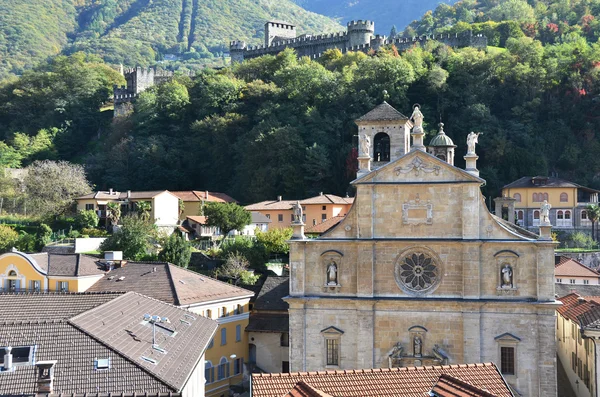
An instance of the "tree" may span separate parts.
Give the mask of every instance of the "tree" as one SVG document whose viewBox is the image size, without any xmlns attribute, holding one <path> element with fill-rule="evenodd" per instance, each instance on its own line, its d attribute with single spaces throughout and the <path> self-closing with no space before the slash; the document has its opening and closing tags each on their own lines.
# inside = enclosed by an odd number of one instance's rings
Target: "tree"
<svg viewBox="0 0 600 397">
<path fill-rule="evenodd" d="M 206 225 L 210 227 L 215 227 L 219 228 L 222 234 L 226 237 L 232 230 L 241 230 L 251 222 L 251 213 L 235 203 L 230 203 L 210 202 L 205 205 L 203 209 L 203 213 L 206 217 Z"/>
<path fill-rule="evenodd" d="M 16 245 L 19 239 L 19 234 L 12 228 L 8 226 L 0 224 L 0 254 L 8 251 Z"/>
<path fill-rule="evenodd" d="M 111 223 L 111 224 L 114 228 L 118 224 L 121 217 L 121 207 L 119 203 L 117 202 L 109 202 L 107 205 L 107 217 Z"/>
<path fill-rule="evenodd" d="M 75 223 L 78 229 L 88 228 L 96 228 L 99 223 L 99 218 L 95 210 L 80 210 L 76 216 Z"/>
<path fill-rule="evenodd" d="M 51 242 L 52 230 L 47 224 L 41 223 L 38 228 L 36 235 L 36 240 L 35 244 L 38 251 L 41 251 L 45 246 Z"/>
<path fill-rule="evenodd" d="M 597 242 L 596 230 L 595 232 L 596 226 L 596 224 L 600 218 L 600 206 L 597 204 L 591 204 L 586 207 L 587 215 L 588 219 L 591 221 L 592 225 L 592 239 Z"/>
<path fill-rule="evenodd" d="M 152 242 L 156 240 L 157 236 L 157 232 L 155 226 L 136 215 L 128 215 L 122 218 L 122 227 L 116 232 L 105 240 L 100 247 L 102 251 L 122 251 L 125 259 L 132 260 L 140 260 L 152 251 Z"/>
<path fill-rule="evenodd" d="M 225 262 L 216 272 L 217 276 L 219 276 L 233 279 L 236 286 L 240 281 L 244 284 L 251 285 L 255 284 L 259 277 L 248 270 L 249 262 L 244 256 L 238 253 L 229 253 Z"/>
<path fill-rule="evenodd" d="M 26 174 L 24 182 L 25 187 L 28 197 L 28 203 L 34 212 L 45 218 L 58 216 L 66 213 L 73 208 L 76 198 L 91 192 L 92 188 L 86 177 L 86 173 L 81 165 L 74 164 L 64 161 L 57 162 L 46 160 L 44 161 L 36 161 L 26 168 Z"/>
<path fill-rule="evenodd" d="M 151 203 L 146 201 L 138 201 L 140 202 L 136 202 L 136 207 L 138 214 L 143 220 L 147 221 L 150 219 L 151 211 Z"/>
<path fill-rule="evenodd" d="M 280 228 L 278 229 L 271 229 L 265 232 L 260 232 L 256 234 L 256 242 L 263 245 L 265 249 L 268 254 L 275 253 L 281 254 L 285 254 L 289 253 L 289 245 L 288 240 L 290 240 L 292 236 L 293 232 L 292 228 Z"/>
<path fill-rule="evenodd" d="M 390 37 L 388 38 L 392 39 L 396 38 L 397 34 L 397 29 L 395 25 L 393 25 L 390 32 Z"/>
<path fill-rule="evenodd" d="M 159 253 L 159 259 L 176 265 L 180 267 L 187 268 L 189 264 L 191 256 L 191 245 L 181 236 L 178 233 L 174 232 L 169 237 L 165 243 L 163 249 Z"/>
</svg>

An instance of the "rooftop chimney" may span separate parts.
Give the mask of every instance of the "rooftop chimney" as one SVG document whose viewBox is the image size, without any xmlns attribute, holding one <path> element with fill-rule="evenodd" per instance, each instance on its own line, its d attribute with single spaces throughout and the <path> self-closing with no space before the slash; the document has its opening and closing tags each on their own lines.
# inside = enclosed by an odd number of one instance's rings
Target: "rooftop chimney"
<svg viewBox="0 0 600 397">
<path fill-rule="evenodd" d="M 109 191 L 109 195 L 113 195 L 113 188 L 110 188 Z"/>
<path fill-rule="evenodd" d="M 277 201 L 280 201 L 278 202 L 282 201 L 282 196 L 277 196 Z"/>
<path fill-rule="evenodd" d="M 205 200 L 208 200 L 209 194 L 209 192 L 207 191 L 205 191 Z"/>
<path fill-rule="evenodd" d="M 322 196 L 323 196 L 323 192 L 320 192 L 319 195 Z"/>
<path fill-rule="evenodd" d="M 131 190 L 127 190 L 127 198 L 129 199 L 131 196 Z"/>
<path fill-rule="evenodd" d="M 9 347 L 5 347 L 6 354 L 4 356 L 4 364 L 2 370 L 3 372 L 7 371 L 11 371 L 13 368 L 12 364 L 13 360 L 13 357 L 11 353 L 12 347 L 8 346 Z"/>
<path fill-rule="evenodd" d="M 46 361 L 39 361 L 35 364 L 38 370 L 37 388 L 39 394 L 48 394 L 53 393 L 53 389 L 54 371 L 57 360 L 48 360 Z"/>
</svg>

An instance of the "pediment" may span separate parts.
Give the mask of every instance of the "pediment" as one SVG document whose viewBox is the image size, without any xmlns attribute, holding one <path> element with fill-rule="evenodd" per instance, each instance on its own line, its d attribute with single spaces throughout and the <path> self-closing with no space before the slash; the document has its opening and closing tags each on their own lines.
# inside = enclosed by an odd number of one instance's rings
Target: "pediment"
<svg viewBox="0 0 600 397">
<path fill-rule="evenodd" d="M 459 182 L 468 183 L 486 183 L 483 179 L 479 178 L 432 155 L 423 151 L 413 149 L 412 151 L 401 157 L 353 181 L 352 184 L 405 183 L 421 183 L 425 182 L 432 183 L 455 183 Z"/>
<path fill-rule="evenodd" d="M 345 332 L 333 326 L 330 326 L 326 328 L 322 330 L 321 329 L 321 334 L 337 335 L 341 335 Z"/>
<path fill-rule="evenodd" d="M 494 340 L 498 341 L 511 342 L 519 342 L 522 340 L 521 339 L 514 335 L 510 333 L 502 333 L 504 334 L 499 335 L 494 338 Z"/>
</svg>

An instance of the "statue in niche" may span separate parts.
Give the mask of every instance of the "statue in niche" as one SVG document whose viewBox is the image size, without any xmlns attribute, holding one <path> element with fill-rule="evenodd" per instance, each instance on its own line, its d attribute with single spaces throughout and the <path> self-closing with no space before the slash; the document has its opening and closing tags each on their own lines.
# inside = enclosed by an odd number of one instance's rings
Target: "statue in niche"
<svg viewBox="0 0 600 397">
<path fill-rule="evenodd" d="M 371 142 L 370 137 L 366 134 L 361 134 L 359 138 L 360 142 L 359 143 L 360 151 L 359 156 L 371 157 L 370 156 L 370 152 Z"/>
<path fill-rule="evenodd" d="M 419 335 L 415 335 L 413 339 L 413 353 L 414 357 L 421 357 L 422 355 L 422 340 L 420 336 Z"/>
<path fill-rule="evenodd" d="M 540 217 L 540 223 L 545 224 L 550 224 L 549 214 L 552 207 L 551 204 L 549 204 L 547 200 L 544 200 L 544 201 L 541 206 Z"/>
<path fill-rule="evenodd" d="M 467 143 L 468 149 L 467 154 L 475 154 L 475 149 L 476 145 L 478 142 L 478 136 L 481 134 L 479 133 L 470 132 L 467 137 Z"/>
<path fill-rule="evenodd" d="M 410 119 L 413 120 L 413 130 L 416 131 L 422 131 L 422 129 L 423 121 L 424 117 L 420 110 L 420 105 L 416 104 L 413 107 L 413 112 Z"/>
<path fill-rule="evenodd" d="M 337 265 L 335 261 L 331 260 L 327 267 L 327 285 L 338 285 L 337 275 L 338 271 Z"/>
<path fill-rule="evenodd" d="M 302 223 L 303 217 L 303 212 L 302 207 L 299 202 L 298 200 L 295 204 L 293 204 L 294 223 Z"/>
<path fill-rule="evenodd" d="M 512 288 L 513 286 L 513 271 L 511 266 L 507 263 L 502 267 L 501 272 L 501 281 L 502 279 L 501 286 L 503 288 Z"/>
</svg>

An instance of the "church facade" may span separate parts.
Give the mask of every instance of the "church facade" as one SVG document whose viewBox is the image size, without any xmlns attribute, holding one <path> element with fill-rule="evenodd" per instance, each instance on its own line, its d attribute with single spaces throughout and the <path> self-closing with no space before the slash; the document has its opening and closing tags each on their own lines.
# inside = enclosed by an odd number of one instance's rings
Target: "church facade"
<svg viewBox="0 0 600 397">
<path fill-rule="evenodd" d="M 479 188 L 486 182 L 478 176 L 475 150 L 478 134 L 468 135 L 467 170 L 453 166 L 455 145 L 442 129 L 427 148 L 423 144 L 423 116 L 416 106 L 410 120 L 384 102 L 359 120 L 359 172 L 354 184 L 357 190 L 353 207 L 337 227 L 317 239 L 305 239 L 300 207 L 294 225 L 294 236 L 290 244 L 290 294 L 288 298 L 290 321 L 290 371 L 308 371 L 490 362 L 496 363 L 510 385 L 522 396 L 556 396 L 556 370 L 554 273 L 554 244 L 550 237 L 550 224 L 541 225 L 539 236 L 500 219 L 489 212 Z"/>
</svg>

